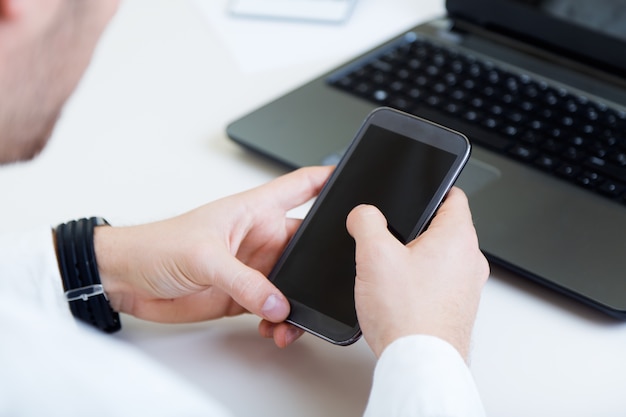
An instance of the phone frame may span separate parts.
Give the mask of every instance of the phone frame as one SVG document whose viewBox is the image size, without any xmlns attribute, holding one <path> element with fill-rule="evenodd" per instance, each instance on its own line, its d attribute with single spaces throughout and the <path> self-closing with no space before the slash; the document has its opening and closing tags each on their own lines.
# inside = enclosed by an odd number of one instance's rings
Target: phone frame
<svg viewBox="0 0 626 417">
<path fill-rule="evenodd" d="M 368 115 L 334 171 L 322 189 L 318 197 L 282 254 L 269 276 L 270 281 L 274 282 L 286 260 L 305 231 L 318 209 L 323 204 L 327 194 L 339 177 L 370 126 L 375 125 L 392 132 L 423 143 L 453 154 L 455 158 L 427 207 L 418 220 L 406 243 L 418 236 L 427 226 L 449 190 L 457 179 L 468 160 L 471 152 L 471 146 L 467 137 L 460 133 L 445 127 L 418 117 L 389 108 L 381 107 L 373 111 Z M 353 327 L 307 306 L 296 300 L 287 297 L 291 305 L 291 312 L 286 321 L 333 344 L 345 346 L 355 342 L 362 336 L 358 323 Z"/>
</svg>

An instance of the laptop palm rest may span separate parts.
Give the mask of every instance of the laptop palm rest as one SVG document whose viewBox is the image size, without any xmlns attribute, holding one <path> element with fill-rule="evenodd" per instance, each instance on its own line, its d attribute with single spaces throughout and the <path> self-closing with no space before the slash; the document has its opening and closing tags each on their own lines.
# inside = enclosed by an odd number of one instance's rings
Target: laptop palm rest
<svg viewBox="0 0 626 417">
<path fill-rule="evenodd" d="M 540 173 L 481 149 L 474 148 L 474 162 L 459 180 L 458 184 L 468 195 L 481 246 L 490 260 L 601 309 L 611 315 L 623 318 L 626 312 L 626 281 L 619 271 L 626 271 L 626 245 L 624 239 L 624 232 L 626 225 L 626 213 L 622 206 L 613 202 L 590 199 L 586 192 L 574 186 L 567 186 Z M 497 161 L 500 177 L 494 178 L 485 167 Z M 476 176 L 490 178 L 485 181 L 476 180 Z M 606 256 L 592 256 L 602 252 Z"/>
</svg>

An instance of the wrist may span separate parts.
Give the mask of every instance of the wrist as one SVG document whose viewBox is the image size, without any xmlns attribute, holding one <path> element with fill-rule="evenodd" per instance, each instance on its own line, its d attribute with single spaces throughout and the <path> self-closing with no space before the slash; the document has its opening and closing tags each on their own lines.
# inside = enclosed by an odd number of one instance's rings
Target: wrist
<svg viewBox="0 0 626 417">
<path fill-rule="evenodd" d="M 113 227 L 99 227 L 94 230 L 94 248 L 98 262 L 98 268 L 102 284 L 107 294 L 111 306 L 115 311 L 122 312 L 129 311 L 125 306 L 124 300 L 130 298 L 125 295 L 129 293 L 128 286 L 122 278 L 128 274 L 124 254 L 128 252 L 121 239 L 119 233 L 121 228 Z"/>
</svg>

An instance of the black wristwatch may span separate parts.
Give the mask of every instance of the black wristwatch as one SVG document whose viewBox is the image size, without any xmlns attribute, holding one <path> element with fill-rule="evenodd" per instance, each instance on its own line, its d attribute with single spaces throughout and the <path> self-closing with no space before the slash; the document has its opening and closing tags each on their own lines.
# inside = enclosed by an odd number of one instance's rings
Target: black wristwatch
<svg viewBox="0 0 626 417">
<path fill-rule="evenodd" d="M 107 221 L 98 217 L 71 221 L 58 225 L 55 230 L 55 238 L 57 257 L 67 300 L 72 314 L 77 318 L 107 333 L 111 333 L 121 329 L 119 314 L 112 309 L 100 280 L 96 259 L 93 239 L 95 227 L 109 225 Z"/>
</svg>

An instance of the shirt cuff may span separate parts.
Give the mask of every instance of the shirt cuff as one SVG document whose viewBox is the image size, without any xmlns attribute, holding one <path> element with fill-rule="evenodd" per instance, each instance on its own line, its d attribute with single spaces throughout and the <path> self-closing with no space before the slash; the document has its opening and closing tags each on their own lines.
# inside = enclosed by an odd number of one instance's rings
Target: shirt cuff
<svg viewBox="0 0 626 417">
<path fill-rule="evenodd" d="M 449 417 L 463 416 L 483 417 L 485 413 L 477 388 L 468 368 L 461 356 L 450 344 L 434 336 L 422 335 L 413 335 L 397 339 L 385 349 L 376 366 L 370 399 L 364 417 L 384 416 L 388 417 L 399 416 L 428 417 L 426 416 Z"/>
<path fill-rule="evenodd" d="M 69 321 L 73 321 L 64 292 L 54 247 L 52 230 L 49 226 L 23 233 L 11 233 L 0 236 L 0 290 L 4 296 L 10 296 L 20 303 L 29 304 L 34 308 Z"/>
</svg>

